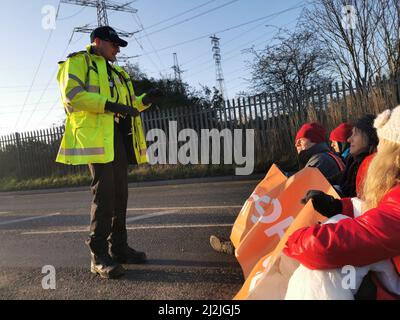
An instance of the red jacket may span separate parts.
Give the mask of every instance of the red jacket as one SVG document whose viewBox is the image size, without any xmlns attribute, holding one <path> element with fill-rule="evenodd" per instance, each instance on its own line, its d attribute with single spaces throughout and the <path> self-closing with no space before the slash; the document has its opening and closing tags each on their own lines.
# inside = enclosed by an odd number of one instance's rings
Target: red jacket
<svg viewBox="0 0 400 320">
<path fill-rule="evenodd" d="M 357 194 L 360 194 L 361 188 L 368 169 L 369 165 L 375 154 L 371 154 L 370 156 L 366 157 L 360 166 L 356 178 L 356 188 Z M 387 291 L 378 280 L 374 277 L 373 279 L 377 287 L 377 294 L 376 298 L 379 300 L 395 300 L 399 299 L 399 297 Z M 353 212 L 353 205 L 350 197 L 341 199 L 342 203 L 343 211 L 342 213 L 352 218 L 354 217 Z M 400 274 L 400 256 L 395 256 L 392 260 L 399 274 Z"/>
<path fill-rule="evenodd" d="M 400 255 L 400 184 L 386 194 L 378 206 L 353 219 L 344 219 L 335 224 L 315 225 L 311 227 L 302 228 L 294 232 L 288 239 L 284 253 L 289 256 L 296 259 L 310 269 L 324 269 L 339 268 L 345 265 L 363 266 Z"/>
<path fill-rule="evenodd" d="M 363 266 L 391 257 L 399 273 L 400 271 L 400 184 L 389 191 L 376 208 L 370 210 L 356 219 L 353 215 L 353 206 L 350 198 L 342 199 L 343 209 L 342 213 L 353 218 L 340 221 L 336 224 L 318 225 L 308 228 L 302 228 L 293 233 L 288 239 L 284 253 L 296 259 L 304 265 L 311 269 L 328 269 L 341 267 L 345 265 Z M 357 175 L 357 193 L 358 193 L 370 162 L 375 155 L 371 155 L 364 160 Z M 385 291 L 377 281 L 377 299 L 387 299 L 398 298 Z"/>
<path fill-rule="evenodd" d="M 362 186 L 364 180 L 366 176 L 367 171 L 370 164 L 375 155 L 375 153 L 373 153 L 365 158 L 362 162 L 358 170 L 356 178 L 356 192 L 359 196 L 361 190 L 360 190 Z"/>
</svg>

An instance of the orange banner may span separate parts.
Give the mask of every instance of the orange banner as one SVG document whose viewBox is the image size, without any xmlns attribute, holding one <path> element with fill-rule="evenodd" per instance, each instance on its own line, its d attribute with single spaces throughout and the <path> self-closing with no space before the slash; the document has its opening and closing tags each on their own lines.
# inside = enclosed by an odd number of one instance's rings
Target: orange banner
<svg viewBox="0 0 400 320">
<path fill-rule="evenodd" d="M 255 191 L 252 195 L 254 201 L 250 204 L 248 215 L 248 220 L 251 219 L 254 224 L 241 240 L 235 251 L 236 257 L 242 268 L 246 280 L 250 273 L 261 258 L 266 256 L 272 252 L 277 246 L 279 242 L 284 236 L 286 231 L 293 222 L 304 206 L 300 201 L 305 195 L 308 190 L 315 189 L 338 196 L 332 187 L 317 168 L 305 168 L 294 175 L 268 192 L 258 193 Z"/>
<path fill-rule="evenodd" d="M 258 208 L 259 204 L 259 199 L 269 194 L 274 189 L 278 186 L 287 181 L 287 177 L 279 170 L 279 168 L 273 163 L 265 177 L 257 186 L 250 197 L 247 200 L 243 206 L 233 226 L 231 234 L 230 239 L 233 244 L 235 248 L 238 248 L 239 244 L 245 236 L 249 230 L 253 227 L 254 223 L 252 220 L 254 220 L 252 212 Z"/>
<path fill-rule="evenodd" d="M 260 299 L 269 300 L 284 299 L 290 277 L 300 264 L 296 260 L 288 257 L 282 253 L 284 247 L 289 236 L 295 231 L 302 227 L 311 226 L 318 222 L 322 222 L 327 219 L 314 210 L 310 200 L 300 211 L 274 250 L 261 258 L 257 263 L 250 273 L 241 289 L 234 298 L 237 300 L 249 299 L 256 300 Z M 332 188 L 327 193 L 337 197 L 336 193 Z"/>
</svg>

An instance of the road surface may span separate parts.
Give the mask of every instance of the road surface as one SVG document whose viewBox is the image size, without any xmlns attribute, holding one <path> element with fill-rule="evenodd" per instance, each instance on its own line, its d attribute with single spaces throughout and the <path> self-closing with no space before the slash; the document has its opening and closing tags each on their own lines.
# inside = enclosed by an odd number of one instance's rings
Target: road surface
<svg viewBox="0 0 400 320">
<path fill-rule="evenodd" d="M 91 196 L 89 190 L 25 194 L 17 193 L 0 193 L 0 299 L 173 299 L 231 299 L 241 287 L 244 281 L 240 267 L 234 257 L 214 252 L 209 245 L 209 235 L 214 234 L 228 237 L 233 223 L 243 204 L 258 183 L 257 179 L 245 181 L 211 182 L 175 185 L 136 187 L 129 189 L 128 218 L 128 232 L 129 244 L 136 249 L 143 250 L 147 253 L 149 261 L 144 265 L 125 265 L 127 272 L 123 278 L 112 280 L 101 279 L 89 272 L 89 251 L 84 242 L 88 234 L 89 212 Z M 56 289 L 44 289 L 42 283 L 52 283 L 43 280 L 49 273 L 41 268 L 48 265 L 54 267 Z"/>
</svg>

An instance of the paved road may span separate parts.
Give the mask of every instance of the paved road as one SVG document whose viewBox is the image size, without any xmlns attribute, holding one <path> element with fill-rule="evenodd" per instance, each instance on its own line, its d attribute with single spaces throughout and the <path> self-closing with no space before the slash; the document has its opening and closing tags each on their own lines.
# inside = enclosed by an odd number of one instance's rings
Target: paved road
<svg viewBox="0 0 400 320">
<path fill-rule="evenodd" d="M 240 267 L 234 257 L 214 252 L 210 247 L 208 241 L 210 234 L 229 236 L 232 225 L 242 205 L 257 184 L 258 180 L 244 181 L 217 182 L 147 187 L 129 189 L 128 218 L 128 233 L 130 245 L 135 248 L 146 251 L 150 262 L 144 265 L 126 265 L 127 273 L 122 279 L 110 280 L 100 279 L 89 272 L 89 254 L 84 241 L 88 233 L 89 209 L 91 196 L 88 191 L 78 191 L 26 194 L 0 194 L 0 299 L 230 299 L 237 293 L 244 281 Z M 44 290 L 42 286 L 42 268 L 46 265 L 53 265 L 56 271 L 56 290 Z"/>
</svg>

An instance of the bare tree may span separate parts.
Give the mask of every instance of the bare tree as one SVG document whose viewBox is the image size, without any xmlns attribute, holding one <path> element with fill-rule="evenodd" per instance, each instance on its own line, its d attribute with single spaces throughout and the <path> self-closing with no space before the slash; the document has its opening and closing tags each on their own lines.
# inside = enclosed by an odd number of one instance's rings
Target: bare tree
<svg viewBox="0 0 400 320">
<path fill-rule="evenodd" d="M 400 13 L 398 0 L 355 0 L 351 1 L 339 0 L 314 0 L 311 9 L 306 10 L 303 19 L 303 24 L 312 32 L 317 35 L 325 52 L 329 54 L 332 70 L 344 81 L 351 81 L 362 89 L 376 77 L 381 77 L 385 74 L 392 76 L 398 74 L 400 67 L 399 29 Z"/>
<path fill-rule="evenodd" d="M 386 0 L 384 1 L 378 1 L 378 6 L 377 11 L 375 14 L 381 18 L 378 20 L 377 37 L 378 46 L 382 51 L 383 68 L 378 72 L 381 74 L 387 73 L 391 77 L 398 76 L 400 71 L 400 0 Z"/>
<path fill-rule="evenodd" d="M 304 106 L 303 101 L 307 91 L 311 87 L 315 85 L 323 85 L 332 81 L 327 67 L 328 61 L 325 52 L 319 45 L 312 31 L 302 30 L 291 33 L 285 32 L 285 35 L 278 35 L 273 39 L 279 42 L 275 45 L 270 45 L 260 51 L 256 51 L 254 48 L 250 50 L 254 57 L 253 61 L 250 64 L 252 71 L 251 85 L 255 91 L 282 92 L 292 101 L 295 101 L 295 105 L 302 110 Z"/>
<path fill-rule="evenodd" d="M 133 64 L 128 61 L 125 65 L 124 68 L 133 80 L 142 80 L 147 78 L 147 76 L 140 68 L 138 63 L 135 63 Z"/>
</svg>

